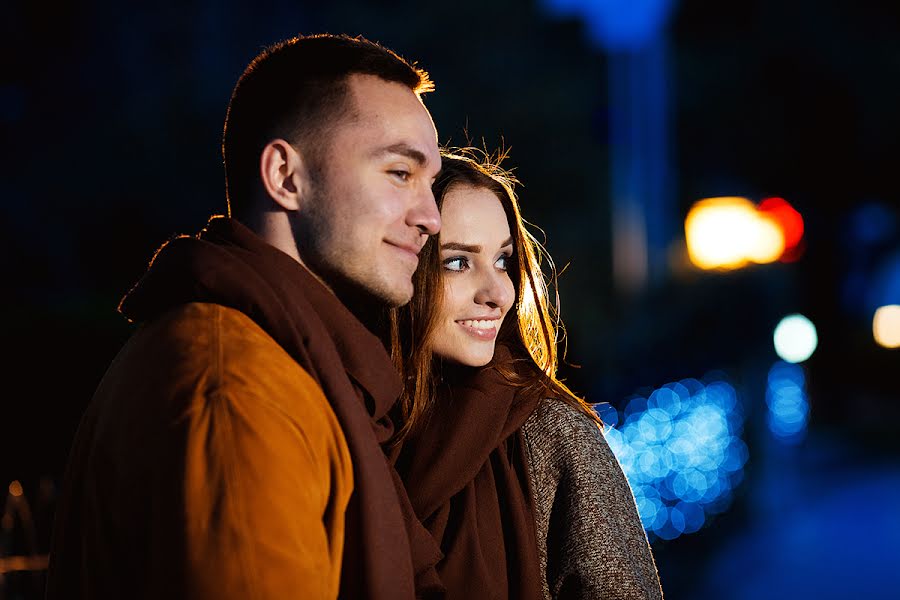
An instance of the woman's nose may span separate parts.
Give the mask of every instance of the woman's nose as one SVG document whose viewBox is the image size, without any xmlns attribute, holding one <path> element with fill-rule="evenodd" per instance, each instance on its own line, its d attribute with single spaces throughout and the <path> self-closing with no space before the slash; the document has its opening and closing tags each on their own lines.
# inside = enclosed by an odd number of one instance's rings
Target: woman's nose
<svg viewBox="0 0 900 600">
<path fill-rule="evenodd" d="M 477 304 L 485 304 L 493 308 L 508 306 L 512 300 L 512 286 L 508 276 L 505 272 L 499 272 L 494 271 L 485 274 L 476 293 L 475 300 Z"/>
</svg>

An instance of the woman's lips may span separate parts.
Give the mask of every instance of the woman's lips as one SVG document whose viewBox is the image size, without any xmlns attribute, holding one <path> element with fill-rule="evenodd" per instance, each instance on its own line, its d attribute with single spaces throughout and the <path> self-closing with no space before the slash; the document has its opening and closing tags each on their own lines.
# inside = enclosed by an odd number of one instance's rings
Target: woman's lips
<svg viewBox="0 0 900 600">
<path fill-rule="evenodd" d="M 481 341 L 490 341 L 495 339 L 497 335 L 497 326 L 501 320 L 496 319 L 468 319 L 455 321 L 462 329 L 465 333 Z"/>
</svg>

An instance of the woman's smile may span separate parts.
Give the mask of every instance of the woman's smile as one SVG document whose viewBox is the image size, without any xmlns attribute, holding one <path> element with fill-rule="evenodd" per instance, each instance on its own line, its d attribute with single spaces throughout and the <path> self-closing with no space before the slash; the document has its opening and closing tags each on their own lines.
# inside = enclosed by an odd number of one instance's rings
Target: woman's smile
<svg viewBox="0 0 900 600">
<path fill-rule="evenodd" d="M 462 328 L 464 332 L 478 340 L 491 341 L 496 338 L 498 326 L 501 321 L 500 316 L 487 319 L 472 319 L 456 320 L 455 322 Z"/>
</svg>

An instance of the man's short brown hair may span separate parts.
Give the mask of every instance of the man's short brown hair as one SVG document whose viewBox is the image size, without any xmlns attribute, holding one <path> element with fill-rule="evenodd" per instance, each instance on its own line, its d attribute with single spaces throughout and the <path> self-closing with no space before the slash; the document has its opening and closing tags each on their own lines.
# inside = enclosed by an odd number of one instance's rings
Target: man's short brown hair
<svg viewBox="0 0 900 600">
<path fill-rule="evenodd" d="M 386 81 L 403 84 L 418 95 L 433 90 L 433 84 L 428 74 L 383 46 L 360 37 L 322 34 L 310 36 L 302 36 L 281 42 L 264 50 L 249 64 L 234 88 L 227 112 L 223 137 L 223 153 L 229 214 L 239 219 L 250 209 L 257 184 L 260 154 L 270 139 L 282 138 L 293 144 L 304 144 L 307 160 L 317 161 L 327 148 L 327 128 L 352 110 L 347 79 L 350 74 L 375 75 Z"/>
</svg>

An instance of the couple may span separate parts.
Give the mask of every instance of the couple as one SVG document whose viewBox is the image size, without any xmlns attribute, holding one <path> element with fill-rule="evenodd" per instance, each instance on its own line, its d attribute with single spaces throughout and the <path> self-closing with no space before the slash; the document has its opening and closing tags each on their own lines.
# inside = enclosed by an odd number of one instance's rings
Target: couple
<svg viewBox="0 0 900 600">
<path fill-rule="evenodd" d="M 123 300 L 119 311 L 140 326 L 110 366 L 80 424 L 69 460 L 53 534 L 47 598 L 660 598 L 658 577 L 630 490 L 588 407 L 555 378 L 555 334 L 534 244 L 522 224 L 511 182 L 496 165 L 439 151 L 435 127 L 419 96 L 433 88 L 428 75 L 383 47 L 359 38 L 324 35 L 295 38 L 268 49 L 251 62 L 234 89 L 226 118 L 223 146 L 230 217 L 214 217 L 199 235 L 174 238 L 157 252 L 146 274 Z"/>
</svg>

